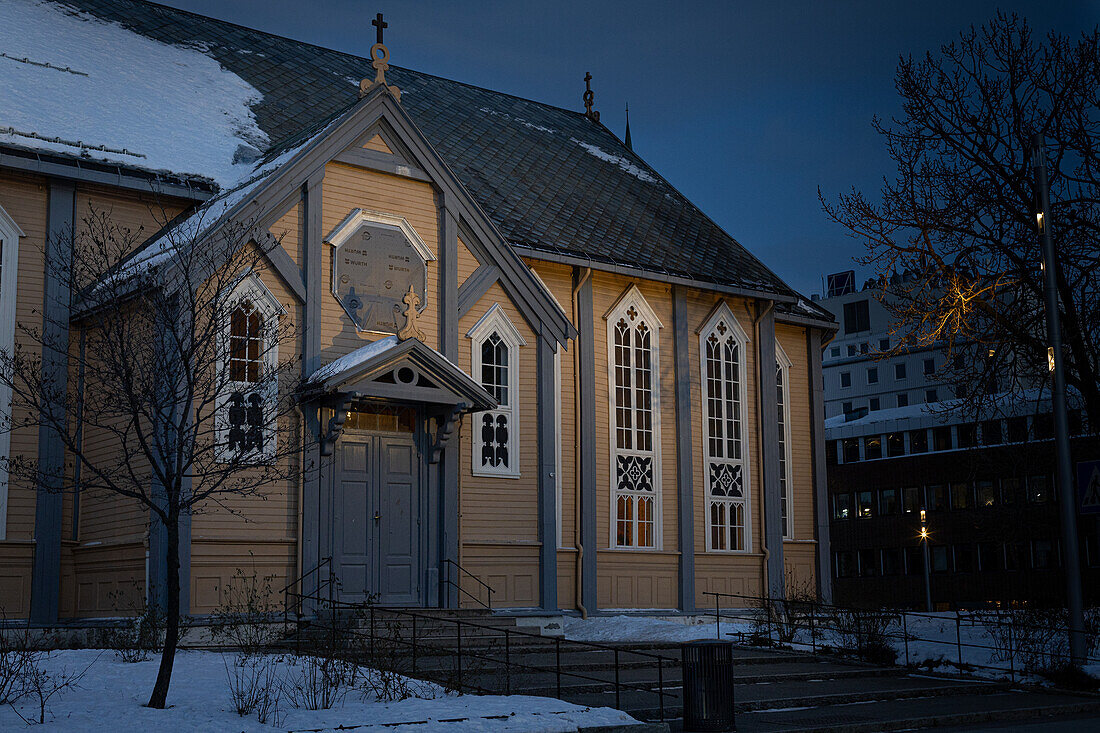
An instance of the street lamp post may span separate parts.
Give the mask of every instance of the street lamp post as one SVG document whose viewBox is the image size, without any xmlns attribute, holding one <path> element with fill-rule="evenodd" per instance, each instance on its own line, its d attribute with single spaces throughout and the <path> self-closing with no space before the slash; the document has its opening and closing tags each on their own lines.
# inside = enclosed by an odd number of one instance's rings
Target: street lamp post
<svg viewBox="0 0 1100 733">
<path fill-rule="evenodd" d="M 929 533 L 927 529 L 926 518 L 926 510 L 922 508 L 920 512 L 921 527 L 920 532 L 920 539 L 923 549 L 926 611 L 931 612 L 933 611 L 930 583 L 930 564 Z"/>
<path fill-rule="evenodd" d="M 1076 497 L 1071 470 L 1071 463 L 1066 402 L 1066 389 L 1056 272 L 1056 255 L 1050 231 L 1050 203 L 1043 134 L 1037 132 L 1031 139 L 1031 163 L 1034 173 L 1038 208 L 1036 216 L 1043 256 L 1044 286 L 1049 368 L 1053 375 L 1052 403 L 1055 432 L 1057 485 L 1060 496 L 1060 510 L 1065 557 L 1066 595 L 1069 614 L 1069 635 L 1071 663 L 1080 667 L 1085 657 L 1084 624 L 1079 551 L 1076 521 Z"/>
</svg>

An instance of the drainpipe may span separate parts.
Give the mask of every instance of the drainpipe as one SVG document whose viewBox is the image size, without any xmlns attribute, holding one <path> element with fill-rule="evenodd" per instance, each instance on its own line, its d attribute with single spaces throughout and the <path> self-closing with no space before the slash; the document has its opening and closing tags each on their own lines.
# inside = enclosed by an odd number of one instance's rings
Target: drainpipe
<svg viewBox="0 0 1100 733">
<path fill-rule="evenodd" d="M 763 449 L 762 440 L 758 438 L 757 464 L 760 468 L 758 484 L 761 498 L 759 512 L 760 526 L 760 545 L 763 555 L 763 561 L 760 566 L 762 595 L 767 597 L 769 588 L 768 568 L 770 560 L 770 551 L 767 544 L 766 521 L 766 503 L 764 477 Z M 763 374 L 763 366 L 760 362 L 758 350 L 755 350 L 756 374 L 756 385 L 757 419 L 758 427 L 762 418 L 764 406 L 762 400 L 760 386 Z M 759 323 L 774 307 L 774 301 L 767 301 L 767 307 L 757 314 L 751 316 L 753 331 L 753 336 L 758 349 L 760 341 Z"/>
<path fill-rule="evenodd" d="M 581 367 L 578 342 L 575 342 L 573 351 L 574 365 L 573 379 L 574 395 L 574 469 L 575 476 L 574 487 L 575 522 L 574 531 L 577 550 L 575 568 L 575 607 L 580 611 L 582 619 L 588 619 L 588 613 L 582 599 L 583 563 L 584 550 L 582 528 L 581 482 L 580 439 L 580 422 L 581 408 L 578 381 Z M 579 306 L 578 293 L 591 275 L 591 268 L 585 268 L 584 273 L 572 291 L 571 300 L 573 322 L 579 333 L 581 329 L 578 319 Z M 589 329 L 593 324 L 585 324 Z"/>
</svg>

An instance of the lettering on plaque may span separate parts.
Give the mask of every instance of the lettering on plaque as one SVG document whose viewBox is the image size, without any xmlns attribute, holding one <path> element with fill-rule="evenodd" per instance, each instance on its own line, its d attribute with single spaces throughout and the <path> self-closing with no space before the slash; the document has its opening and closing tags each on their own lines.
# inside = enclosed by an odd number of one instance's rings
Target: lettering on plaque
<svg viewBox="0 0 1100 733">
<path fill-rule="evenodd" d="M 411 287 L 418 296 L 422 304 L 426 303 L 426 263 L 418 250 L 398 226 L 364 220 L 353 233 L 346 237 L 334 252 L 333 292 L 356 326 L 357 330 L 396 334 L 403 323 L 405 306 L 402 299 Z"/>
</svg>

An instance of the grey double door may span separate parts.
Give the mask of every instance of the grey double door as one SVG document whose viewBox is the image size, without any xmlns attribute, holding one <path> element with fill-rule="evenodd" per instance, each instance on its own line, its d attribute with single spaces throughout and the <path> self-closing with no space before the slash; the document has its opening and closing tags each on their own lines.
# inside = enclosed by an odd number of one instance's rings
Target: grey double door
<svg viewBox="0 0 1100 733">
<path fill-rule="evenodd" d="M 360 602 L 373 598 L 381 605 L 422 606 L 420 507 L 420 460 L 413 435 L 359 432 L 345 432 L 338 445 L 333 503 L 335 552 L 340 580 L 340 598 L 345 601 Z"/>
</svg>

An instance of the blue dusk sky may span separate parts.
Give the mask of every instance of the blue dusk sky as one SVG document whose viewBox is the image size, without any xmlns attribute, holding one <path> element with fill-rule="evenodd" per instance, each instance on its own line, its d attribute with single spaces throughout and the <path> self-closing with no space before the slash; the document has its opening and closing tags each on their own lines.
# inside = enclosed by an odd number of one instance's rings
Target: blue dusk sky
<svg viewBox="0 0 1100 733">
<path fill-rule="evenodd" d="M 824 274 L 850 268 L 863 247 L 822 214 L 816 190 L 832 195 L 854 186 L 873 192 L 893 169 L 870 122 L 875 114 L 888 118 L 899 109 L 892 80 L 899 55 L 921 55 L 957 38 L 961 30 L 990 20 L 999 9 L 1024 16 L 1037 31 L 1055 30 L 1076 35 L 1100 23 L 1100 1 L 923 0 L 903 2 L 862 0 L 682 2 L 574 2 L 468 2 L 445 0 L 166 0 L 165 4 L 315 44 L 366 56 L 376 33 L 369 21 L 382 11 L 389 25 L 385 38 L 395 64 L 567 108 L 583 110 L 584 73 L 590 71 L 601 121 L 622 138 L 629 103 L 633 149 L 692 201 L 794 287 L 807 294 L 820 291 Z"/>
</svg>

